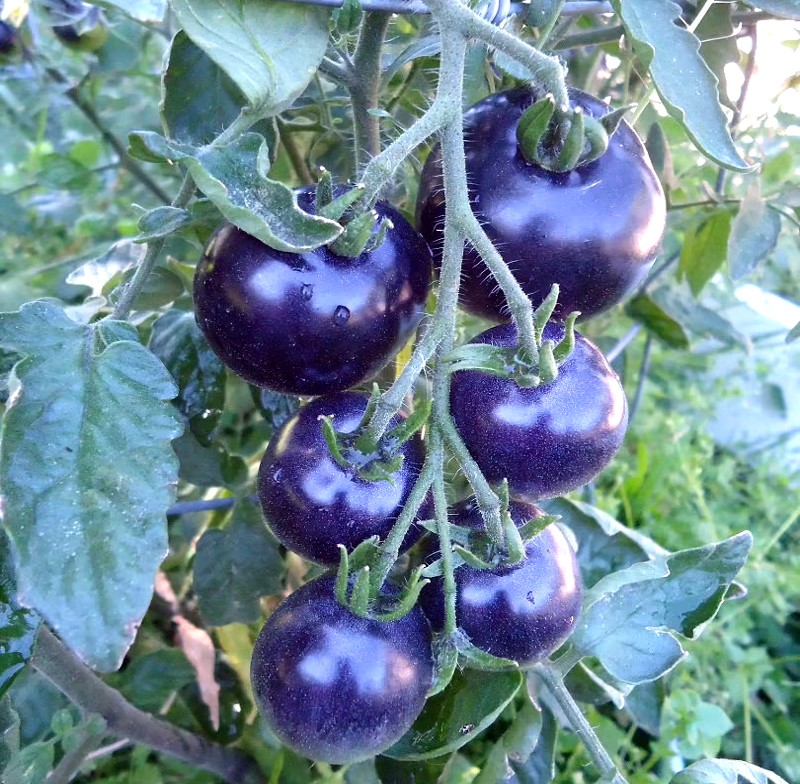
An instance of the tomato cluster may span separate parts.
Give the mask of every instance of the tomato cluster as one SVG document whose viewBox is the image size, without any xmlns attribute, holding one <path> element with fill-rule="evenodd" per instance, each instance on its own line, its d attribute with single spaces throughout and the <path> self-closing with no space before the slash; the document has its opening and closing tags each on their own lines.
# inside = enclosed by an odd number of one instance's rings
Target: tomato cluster
<svg viewBox="0 0 800 784">
<path fill-rule="evenodd" d="M 209 241 L 195 276 L 196 320 L 211 346 L 229 368 L 256 386 L 302 395 L 320 395 L 284 424 L 271 440 L 259 470 L 259 495 L 266 520 L 282 545 L 325 567 L 339 564 L 342 544 L 349 553 L 372 537 L 385 541 L 405 505 L 426 458 L 421 436 L 393 440 L 405 417 L 397 414 L 380 444 L 360 439 L 371 400 L 349 389 L 373 377 L 411 337 L 423 314 L 432 270 L 431 245 L 437 253 L 445 208 L 438 151 L 433 151 L 423 173 L 417 209 L 422 236 L 390 205 L 378 202 L 375 213 L 392 224 L 382 241 L 354 258 L 339 255 L 331 246 L 297 254 L 275 250 L 234 226 L 224 226 Z M 663 194 L 635 132 L 623 123 L 600 159 L 556 175 L 521 156 L 514 129 L 533 96 L 526 90 L 490 97 L 466 114 L 467 162 L 472 208 L 536 306 L 554 282 L 561 285 L 561 300 L 540 338 L 544 347 L 570 343 L 571 351 L 560 356 L 555 377 L 533 386 L 474 367 L 452 372 L 450 407 L 456 429 L 489 483 L 509 485 L 509 517 L 524 532 L 544 513 L 533 502 L 574 490 L 597 476 L 620 447 L 628 422 L 623 387 L 597 347 L 562 322 L 574 308 L 589 316 L 615 305 L 649 270 L 664 230 Z M 384 751 L 409 729 L 422 708 L 434 674 L 432 629 L 441 634 L 446 624 L 443 579 L 436 577 L 408 613 L 397 613 L 399 588 L 385 584 L 357 606 L 358 579 L 349 578 L 343 560 L 338 577 L 327 574 L 300 587 L 273 612 L 257 640 L 251 665 L 254 694 L 264 719 L 279 739 L 304 756 L 333 763 L 350 763 Z M 463 563 L 456 569 L 455 633 L 483 652 L 527 666 L 546 658 L 566 641 L 581 610 L 582 584 L 575 553 L 561 529 L 551 523 L 524 541 L 524 559 L 515 563 L 488 538 L 474 499 L 453 506 L 451 521 L 491 557 Z M 473 312 L 502 321 L 507 313 L 479 258 L 467 249 L 462 304 Z M 522 356 L 514 324 L 505 324 L 486 331 L 472 341 Z M 424 504 L 400 549 L 412 548 L 432 511 Z M 599 117 L 606 106 L 584 94 L 572 93 L 573 102 Z M 438 550 L 428 535 L 411 557 L 435 562 Z M 315 190 L 298 190 L 297 205 L 314 214 Z M 364 473 L 376 464 L 385 468 L 379 477 Z"/>
</svg>

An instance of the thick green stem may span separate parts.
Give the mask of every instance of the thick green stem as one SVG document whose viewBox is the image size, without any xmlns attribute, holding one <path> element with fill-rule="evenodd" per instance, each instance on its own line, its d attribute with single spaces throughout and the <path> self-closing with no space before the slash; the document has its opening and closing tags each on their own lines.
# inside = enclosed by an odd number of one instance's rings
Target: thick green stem
<svg viewBox="0 0 800 784">
<path fill-rule="evenodd" d="M 32 665 L 74 703 L 86 712 L 97 714 L 105 720 L 108 733 L 120 738 L 126 738 L 216 774 L 231 784 L 262 784 L 263 779 L 252 760 L 239 752 L 208 741 L 196 734 L 179 728 L 138 709 L 125 700 L 121 694 L 106 684 L 88 668 L 47 627 L 42 626 L 38 635 Z"/>
<path fill-rule="evenodd" d="M 574 731 L 582 741 L 596 768 L 601 775 L 605 784 L 628 784 L 620 772 L 581 710 L 567 689 L 558 671 L 551 665 L 542 663 L 535 665 L 534 669 L 561 708 Z"/>
<path fill-rule="evenodd" d="M 378 108 L 381 83 L 381 74 L 380 61 L 383 42 L 390 19 L 389 13 L 371 12 L 364 16 L 354 56 L 354 68 L 348 86 L 352 104 L 354 125 L 356 172 L 361 172 L 368 161 L 378 155 L 381 150 L 380 127 L 380 117 L 370 114 L 370 110 Z"/>
<path fill-rule="evenodd" d="M 149 276 L 156 264 L 166 242 L 166 238 L 160 238 L 149 243 L 144 257 L 137 268 L 133 276 L 121 293 L 111 315 L 112 318 L 122 320 L 127 318 L 134 305 L 136 299 L 142 290 Z M 177 208 L 183 208 L 188 205 L 196 189 L 193 179 L 187 174 L 184 179 L 179 193 L 170 205 Z"/>
<path fill-rule="evenodd" d="M 429 455 L 420 474 L 406 502 L 400 515 L 394 524 L 381 549 L 381 554 L 377 567 L 371 572 L 371 585 L 376 589 L 382 585 L 398 557 L 402 544 L 409 529 L 415 520 L 418 512 L 423 503 L 433 481 L 436 468 Z"/>
<path fill-rule="evenodd" d="M 444 482 L 444 453 L 440 432 L 436 431 L 431 436 L 431 449 L 432 459 L 435 463 L 435 470 L 433 486 L 434 505 L 442 568 L 444 602 L 445 608 L 445 619 L 443 631 L 445 635 L 452 634 L 456 629 L 456 588 L 449 525 L 447 503 Z"/>
</svg>

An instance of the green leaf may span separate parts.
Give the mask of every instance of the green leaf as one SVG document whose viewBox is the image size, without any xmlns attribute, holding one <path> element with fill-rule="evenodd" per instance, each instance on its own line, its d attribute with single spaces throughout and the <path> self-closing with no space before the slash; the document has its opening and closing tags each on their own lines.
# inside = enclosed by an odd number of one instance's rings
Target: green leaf
<svg viewBox="0 0 800 784">
<path fill-rule="evenodd" d="M 800 0 L 741 0 L 745 5 L 762 10 L 779 17 L 800 21 Z"/>
<path fill-rule="evenodd" d="M 696 298 L 702 289 L 725 262 L 732 219 L 732 213 L 726 209 L 716 211 L 706 220 L 688 231 L 684 239 L 679 262 L 679 275 L 687 277 L 693 294 Z"/>
<path fill-rule="evenodd" d="M 587 593 L 584 611 L 570 641 L 584 655 L 596 656 L 609 674 L 623 683 L 637 684 L 661 677 L 686 655 L 674 633 L 694 640 L 705 626 L 716 614 L 734 578 L 744 564 L 752 544 L 752 534 L 744 532 L 719 543 L 681 551 L 637 564 L 603 578 Z"/>
<path fill-rule="evenodd" d="M 626 304 L 626 311 L 629 316 L 644 325 L 649 332 L 659 338 L 672 347 L 684 349 L 690 347 L 689 337 L 680 322 L 673 318 L 660 307 L 651 296 L 642 293 Z"/>
<path fill-rule="evenodd" d="M 275 249 L 291 252 L 307 251 L 331 242 L 341 234 L 343 228 L 334 221 L 318 216 L 309 215 L 299 208 L 291 188 L 267 177 L 270 166 L 268 150 L 264 137 L 255 133 L 247 133 L 227 145 L 216 147 L 200 147 L 168 141 L 154 133 L 141 133 L 132 136 L 131 143 L 150 152 L 155 152 L 170 160 L 183 162 L 198 187 L 231 223 Z"/>
<path fill-rule="evenodd" d="M 715 759 L 711 760 L 702 760 L 694 763 L 684 770 L 678 773 L 671 779 L 670 784 L 789 784 L 783 778 L 773 772 L 744 761 L 724 759 Z"/>
<path fill-rule="evenodd" d="M 187 482 L 202 487 L 238 487 L 249 481 L 247 465 L 241 457 L 229 454 L 218 441 L 207 447 L 200 443 L 192 430 L 186 430 L 181 436 L 173 441 L 173 449 L 179 460 L 179 477 Z"/>
<path fill-rule="evenodd" d="M 530 757 L 537 745 L 542 727 L 542 712 L 527 699 L 509 727 L 500 739 L 493 747 L 481 771 L 471 784 L 490 784 L 506 780 L 511 772 L 510 761 L 525 763 Z"/>
<path fill-rule="evenodd" d="M 11 756 L 7 766 L 3 771 L 3 784 L 45 784 L 54 764 L 55 752 L 55 739 L 33 743 L 21 749 Z"/>
<path fill-rule="evenodd" d="M 183 295 L 185 291 L 183 281 L 174 271 L 162 266 L 156 266 L 151 272 L 135 299 L 134 305 L 137 310 L 155 310 L 170 304 Z M 102 294 L 114 300 L 123 287 L 127 285 L 135 274 L 135 267 L 130 267 L 122 273 L 116 273 L 105 284 L 102 289 Z"/>
<path fill-rule="evenodd" d="M 166 135 L 173 140 L 183 141 L 198 145 L 208 144 L 237 118 L 246 101 L 244 95 L 226 73 L 201 49 L 190 40 L 184 31 L 179 31 L 172 40 L 162 77 L 161 119 Z"/>
<path fill-rule="evenodd" d="M 189 211 L 168 206 L 161 206 L 147 212 L 137 221 L 140 234 L 133 238 L 133 242 L 140 243 L 147 243 L 155 239 L 165 237 L 176 232 L 192 221 L 192 216 Z"/>
<path fill-rule="evenodd" d="M 663 286 L 650 293 L 656 304 L 666 313 L 680 323 L 691 332 L 702 337 L 712 337 L 728 345 L 741 347 L 749 353 L 752 349 L 752 344 L 750 338 L 734 326 L 732 322 L 721 315 L 716 311 L 706 307 L 668 286 Z"/>
<path fill-rule="evenodd" d="M 577 553 L 585 586 L 590 586 L 606 575 L 648 558 L 655 558 L 666 554 L 666 550 L 638 531 L 628 528 L 603 511 L 588 504 L 563 498 L 557 498 L 541 503 L 542 508 L 551 514 L 560 515 L 562 524 L 566 524 L 575 535 L 580 544 Z"/>
<path fill-rule="evenodd" d="M 91 666 L 105 671 L 117 669 L 149 604 L 157 568 L 167 551 L 166 510 L 173 499 L 178 465 L 169 443 L 183 429 L 176 409 L 168 403 L 178 391 L 162 363 L 139 343 L 137 331 L 129 324 L 108 320 L 89 325 L 74 323 L 55 303 L 43 301 L 26 304 L 17 313 L 0 314 L 0 343 L 26 355 L 14 368 L 19 384 L 4 415 L 0 462 L 0 481 L 4 492 L 5 520 L 16 564 L 19 602 L 37 609 L 73 650 Z"/>
<path fill-rule="evenodd" d="M 260 117 L 276 115 L 291 105 L 309 83 L 325 52 L 328 40 L 328 14 L 322 9 L 308 5 L 257 0 L 174 0 L 172 8 L 187 36 L 222 68 L 239 88 Z"/>
<path fill-rule="evenodd" d="M 195 681 L 197 676 L 196 672 L 182 651 L 176 648 L 168 648 L 154 651 L 132 659 L 121 672 L 112 675 L 109 682 L 137 707 L 148 712 L 158 713 L 180 688 Z"/>
<path fill-rule="evenodd" d="M 727 252 L 730 275 L 735 280 L 739 280 L 753 273 L 759 266 L 775 249 L 781 229 L 780 215 L 768 207 L 761 197 L 757 180 L 748 190 L 733 221 L 730 232 Z"/>
<path fill-rule="evenodd" d="M 6 535 L 0 529 L 0 698 L 4 695 L 13 680 L 30 658 L 40 621 L 38 614 L 20 607 L 16 600 L 16 585 L 12 556 Z"/>
<path fill-rule="evenodd" d="M 541 713 L 541 728 L 537 744 L 533 752 L 527 760 L 523 762 L 512 759 L 508 760 L 514 776 L 507 780 L 506 784 L 548 784 L 555 779 L 555 750 L 558 731 L 558 725 L 553 715 L 549 710 L 543 709 Z"/>
<path fill-rule="evenodd" d="M 726 118 L 719 104 L 717 80 L 700 55 L 700 41 L 680 23 L 680 7 L 670 0 L 654 3 L 649 0 L 613 0 L 612 4 L 621 20 L 637 54 L 647 67 L 667 111 L 680 122 L 690 137 L 703 153 L 723 167 L 739 171 L 747 171 L 752 168 L 738 153 L 731 137 Z"/>
<path fill-rule="evenodd" d="M 207 442 L 217 425 L 225 402 L 225 390 L 226 374 L 225 368 L 207 343 L 197 324 L 193 313 L 173 308 L 154 322 L 149 345 L 154 354 L 163 362 L 179 387 L 177 402 L 179 409 L 188 419 L 193 432 L 201 442 Z"/>
<path fill-rule="evenodd" d="M 0 701 L 0 771 L 6 769 L 12 756 L 20 750 L 20 717 L 12 705 L 9 696 L 4 696 Z"/>
<path fill-rule="evenodd" d="M 709 68 L 719 82 L 718 99 L 727 106 L 733 108 L 728 95 L 728 88 L 725 70 L 729 64 L 739 64 L 741 56 L 736 39 L 736 33 L 732 18 L 733 8 L 732 4 L 716 3 L 705 9 L 705 14 L 695 30 L 695 34 L 701 42 L 700 53 Z"/>
<path fill-rule="evenodd" d="M 519 671 L 490 673 L 481 671 L 467 670 L 455 674 L 447 689 L 428 700 L 422 712 L 409 732 L 382 754 L 395 759 L 406 760 L 422 760 L 450 753 L 464 745 L 493 723 L 496 718 L 514 697 L 523 681 L 523 676 Z"/>
<path fill-rule="evenodd" d="M 233 623 L 253 623 L 261 619 L 260 597 L 279 593 L 282 589 L 284 565 L 273 538 L 269 534 L 259 508 L 248 499 L 237 504 L 230 522 L 226 528 L 207 530 L 198 542 L 194 565 L 194 586 L 202 615 L 210 626 L 222 626 Z"/>
<path fill-rule="evenodd" d="M 111 5 L 131 18 L 140 22 L 155 24 L 162 22 L 165 16 L 167 4 L 166 0 L 104 0 L 103 5 Z"/>
</svg>

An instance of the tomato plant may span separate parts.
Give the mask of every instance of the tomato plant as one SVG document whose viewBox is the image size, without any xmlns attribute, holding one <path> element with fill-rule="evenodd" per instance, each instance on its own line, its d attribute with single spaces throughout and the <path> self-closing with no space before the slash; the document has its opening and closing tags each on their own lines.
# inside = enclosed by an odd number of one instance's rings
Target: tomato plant
<svg viewBox="0 0 800 784">
<path fill-rule="evenodd" d="M 0 608 L 0 780 L 13 784 L 152 782 L 156 784 L 504 784 L 593 780 L 632 784 L 800 780 L 797 611 L 797 487 L 800 423 L 797 407 L 797 175 L 796 0 L 669 2 L 464 3 L 457 0 L 103 0 L 0 3 Z"/>
</svg>

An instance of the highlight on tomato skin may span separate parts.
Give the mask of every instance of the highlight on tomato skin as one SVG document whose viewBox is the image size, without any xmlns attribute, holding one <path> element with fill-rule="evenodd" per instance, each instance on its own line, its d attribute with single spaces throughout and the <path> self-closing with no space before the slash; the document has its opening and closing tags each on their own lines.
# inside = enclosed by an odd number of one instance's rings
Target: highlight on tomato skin
<svg viewBox="0 0 800 784">
<path fill-rule="evenodd" d="M 282 742 L 301 755 L 317 761 L 345 764 L 367 759 L 387 749 L 409 729 L 421 711 L 433 677 L 433 658 L 430 626 L 419 606 L 397 621 L 382 621 L 359 617 L 338 603 L 334 594 L 335 577 L 325 576 L 307 583 L 282 602 L 263 627 L 256 642 L 251 663 L 251 679 L 256 703 L 265 722 Z"/>
<path fill-rule="evenodd" d="M 515 661 L 521 666 L 529 666 L 546 658 L 563 644 L 575 628 L 582 606 L 583 586 L 575 552 L 559 526 L 552 523 L 526 544 L 526 558 L 518 564 L 482 570 L 463 564 L 455 570 L 456 590 L 456 624 L 474 646 L 494 656 Z M 422 592 L 419 601 L 434 630 L 441 630 L 444 623 L 443 579 L 437 576 Z M 452 506 L 450 523 L 478 532 L 483 530 L 484 523 L 477 505 L 472 498 Z M 536 505 L 513 499 L 508 509 L 517 527 L 544 514 Z"/>
<path fill-rule="evenodd" d="M 353 433 L 360 423 L 368 403 L 368 396 L 355 392 L 344 392 L 320 397 L 310 403 L 285 422 L 271 440 L 260 465 L 258 492 L 265 518 L 276 537 L 284 546 L 315 562 L 331 566 L 338 564 L 340 558 L 339 543 L 350 551 L 375 534 L 384 541 L 403 508 L 424 463 L 425 449 L 419 436 L 415 435 L 398 449 L 404 459 L 401 467 L 392 474 L 392 480 L 368 481 L 338 464 L 329 452 L 322 430 L 320 416 L 331 416 L 334 429 L 339 433 Z M 411 547 L 424 530 L 415 524 L 406 536 L 403 550 Z M 421 520 L 431 515 L 426 505 L 420 512 Z M 402 416 L 396 415 L 389 427 L 399 424 Z"/>
<path fill-rule="evenodd" d="M 450 403 L 454 423 L 472 456 L 490 482 L 497 483 L 507 480 L 511 494 L 531 502 L 564 494 L 588 483 L 608 465 L 621 446 L 627 428 L 628 412 L 626 397 L 619 379 L 597 347 L 576 331 L 574 349 L 561 366 L 556 380 L 533 388 L 520 388 L 512 378 L 503 378 L 477 370 L 460 370 L 452 375 Z M 472 341 L 508 348 L 518 346 L 515 326 L 507 323 L 483 332 Z M 544 329 L 544 340 L 560 341 L 564 334 L 564 326 L 551 321 Z"/>
<path fill-rule="evenodd" d="M 666 227 L 666 199 L 644 146 L 633 129 L 623 120 L 611 137 L 608 149 L 600 158 L 566 173 L 554 173 L 526 160 L 518 146 L 516 129 L 523 112 L 535 101 L 532 91 L 521 88 L 491 95 L 468 110 L 464 115 L 465 155 L 470 202 L 473 212 L 535 307 L 546 297 L 553 282 L 561 287 L 554 317 L 562 321 L 570 312 L 580 311 L 582 320 L 604 312 L 620 302 L 645 279 L 658 253 Z M 460 305 L 469 312 L 494 321 L 507 321 L 511 318 L 503 294 L 478 254 L 469 245 L 464 252 Z M 432 248 L 437 267 L 441 261 L 445 205 L 440 147 L 430 153 L 422 172 L 417 203 L 417 226 Z M 607 104 L 581 91 L 570 89 L 571 104 L 598 118 L 609 112 Z"/>
<path fill-rule="evenodd" d="M 196 319 L 209 344 L 225 365 L 251 384 L 281 392 L 303 395 L 318 395 L 346 390 L 374 376 L 400 351 L 417 327 L 423 315 L 432 273 L 431 252 L 426 242 L 401 214 L 386 202 L 378 202 L 374 211 L 393 222 L 382 245 L 353 259 L 341 256 L 324 246 L 299 255 L 275 250 L 232 225 L 223 226 L 209 241 L 195 274 L 194 295 Z M 313 213 L 314 189 L 298 190 L 298 205 Z"/>
</svg>

